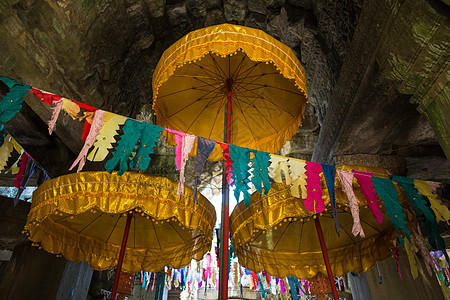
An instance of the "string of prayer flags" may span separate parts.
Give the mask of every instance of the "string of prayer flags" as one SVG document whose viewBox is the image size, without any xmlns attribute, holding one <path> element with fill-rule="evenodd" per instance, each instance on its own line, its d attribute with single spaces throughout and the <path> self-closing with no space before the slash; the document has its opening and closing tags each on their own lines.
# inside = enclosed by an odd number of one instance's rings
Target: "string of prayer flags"
<svg viewBox="0 0 450 300">
<path fill-rule="evenodd" d="M 251 151 L 255 156 L 251 159 L 253 163 L 252 165 L 253 169 L 252 174 L 253 172 L 253 178 L 252 176 L 251 181 L 259 193 L 262 194 L 262 188 L 264 185 L 264 194 L 267 195 L 271 188 L 271 186 L 268 168 L 270 164 L 269 160 L 270 156 L 268 153 L 254 150 Z"/>
<path fill-rule="evenodd" d="M 0 122 L 7 122 L 10 120 L 21 110 L 24 99 L 23 97 L 28 93 L 31 87 L 29 86 L 6 77 L 0 76 L 0 80 L 7 86 L 3 89 L 8 91 L 6 93 L 2 92 L 5 95 L 1 98 L 0 105 Z"/>
<path fill-rule="evenodd" d="M 139 138 L 139 143 L 136 144 L 137 146 L 136 154 L 135 154 L 130 163 L 131 169 L 135 169 L 146 170 L 150 163 L 151 159 L 150 154 L 153 154 L 153 149 L 156 145 L 161 134 L 164 128 L 156 125 L 144 122 L 141 122 L 141 134 Z"/>
<path fill-rule="evenodd" d="M 430 203 L 432 211 L 433 210 L 436 217 L 439 221 L 446 221 L 450 220 L 450 212 L 448 208 L 444 205 L 443 205 L 439 199 L 437 199 L 437 195 L 433 192 L 431 188 L 427 182 L 420 180 L 414 179 L 414 185 L 415 187 L 419 192 L 421 194 L 428 198 L 428 199 Z"/>
<path fill-rule="evenodd" d="M 96 140 L 91 151 L 87 157 L 88 160 L 97 162 L 105 160 L 105 159 L 109 152 L 109 149 L 113 149 L 112 143 L 116 143 L 115 137 L 118 133 L 120 126 L 124 125 L 127 120 L 126 117 L 108 112 L 104 112 L 103 121 L 101 128 L 98 133 Z"/>
<path fill-rule="evenodd" d="M 214 149 L 216 144 L 215 140 L 211 140 L 199 137 L 197 139 L 197 144 L 196 163 L 195 168 L 194 191 L 194 202 L 198 203 L 198 199 L 197 190 L 198 186 L 201 182 L 200 177 L 205 165 L 206 161 Z"/>
<path fill-rule="evenodd" d="M 306 173 L 305 165 L 306 167 L 306 161 L 297 159 L 290 158 L 288 164 L 289 162 L 289 170 L 291 181 L 291 186 L 290 191 L 292 196 L 299 198 L 306 199 L 307 195 L 306 182 L 306 176 L 305 171 Z"/>
<path fill-rule="evenodd" d="M 338 235 L 339 237 L 339 232 L 342 226 L 340 224 L 338 220 L 337 213 L 336 202 L 334 190 L 334 185 L 336 172 L 336 168 L 333 166 L 322 164 L 321 163 L 322 168 L 326 181 L 330 198 L 333 216 L 333 217 L 335 224 L 335 228 Z"/>
<path fill-rule="evenodd" d="M 360 222 L 359 207 L 352 185 L 354 175 L 353 173 L 337 169 L 337 172 L 341 182 L 342 188 L 347 197 L 349 204 L 351 214 L 353 219 L 353 223 L 352 232 L 355 236 L 360 235 L 361 237 L 365 237 L 365 234 Z"/>
<path fill-rule="evenodd" d="M 80 172 L 83 168 L 85 164 L 86 159 L 88 150 L 91 148 L 95 141 L 97 135 L 100 130 L 103 123 L 103 118 L 105 113 L 106 112 L 102 110 L 98 110 L 94 112 L 94 115 L 93 122 L 88 135 L 82 148 L 78 156 L 69 169 L 70 170 L 71 170 L 78 164 L 77 172 Z"/>
<path fill-rule="evenodd" d="M 398 195 L 393 182 L 389 179 L 377 177 L 372 177 L 372 181 L 374 186 L 377 193 L 382 199 L 384 203 L 384 208 L 386 209 L 386 213 L 390 218 L 390 220 L 396 230 L 399 234 L 399 240 L 404 247 L 404 239 L 400 235 L 400 228 L 409 241 L 410 239 L 410 233 L 406 226 L 407 222 L 405 219 L 406 216 L 403 212 L 403 208 L 398 200 Z"/>
<path fill-rule="evenodd" d="M 420 215 L 420 211 L 424 214 L 425 218 L 425 226 L 428 231 L 428 240 L 430 245 L 435 249 L 445 250 L 445 243 L 441 236 L 440 238 L 438 226 L 436 222 L 435 217 L 431 209 L 426 205 L 427 203 L 423 198 L 418 192 L 414 185 L 414 179 L 401 176 L 392 175 L 392 180 L 396 181 L 403 189 L 406 195 L 409 200 L 416 215 Z"/>
<path fill-rule="evenodd" d="M 325 211 L 324 201 L 322 197 L 322 193 L 320 173 L 323 171 L 320 164 L 312 162 L 307 162 L 305 167 L 306 171 L 305 173 L 307 177 L 306 179 L 307 185 L 306 187 L 307 191 L 307 197 L 304 201 L 305 207 L 306 209 L 315 213 L 319 213 Z"/>
<path fill-rule="evenodd" d="M 45 104 L 51 106 L 54 102 L 59 101 L 63 98 L 60 96 L 55 95 L 51 93 L 40 90 L 35 88 L 31 88 L 31 92 L 39 99 Z"/>
<path fill-rule="evenodd" d="M 48 126 L 49 134 L 50 136 L 53 132 L 58 118 L 63 105 L 63 99 L 59 100 L 54 102 L 54 106 L 52 108 L 52 114 L 51 118 L 48 122 Z"/>
<path fill-rule="evenodd" d="M 379 208 L 381 204 L 378 200 L 377 194 L 371 179 L 373 177 L 373 173 L 356 170 L 352 170 L 357 181 L 360 186 L 362 194 L 363 194 L 367 201 L 367 205 L 377 221 L 380 225 L 382 221 L 382 213 Z"/>
<path fill-rule="evenodd" d="M 178 187 L 177 192 L 179 196 L 180 192 L 184 194 L 184 190 L 185 176 L 184 177 L 185 170 L 185 166 L 187 162 L 189 154 L 190 153 L 195 141 L 195 136 L 190 134 L 185 134 L 187 135 L 183 136 L 182 143 L 181 163 L 180 170 L 180 174 Z"/>
<path fill-rule="evenodd" d="M 245 207 L 248 207 L 250 203 L 250 198 L 251 194 L 249 193 L 250 188 L 248 184 L 250 181 L 250 169 L 249 165 L 250 161 L 250 151 L 249 149 L 229 144 L 229 153 L 230 157 L 233 162 L 233 173 L 232 177 L 234 180 L 235 189 L 234 194 L 237 201 L 239 202 L 239 198 L 242 191 L 244 198 Z"/>
</svg>

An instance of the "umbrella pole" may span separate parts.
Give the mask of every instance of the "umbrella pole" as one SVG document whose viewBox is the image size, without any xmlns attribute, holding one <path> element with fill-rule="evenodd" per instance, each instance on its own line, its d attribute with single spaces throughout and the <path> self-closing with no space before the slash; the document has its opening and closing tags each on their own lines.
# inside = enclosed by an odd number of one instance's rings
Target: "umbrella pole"
<svg viewBox="0 0 450 300">
<path fill-rule="evenodd" d="M 318 217 L 314 219 L 315 221 L 316 228 L 318 235 L 322 251 L 323 257 L 325 262 L 326 268 L 332 291 L 333 297 L 335 300 L 339 300 L 339 298 L 334 280 L 334 277 L 331 268 L 325 243 L 321 226 L 319 219 L 319 215 Z"/>
<path fill-rule="evenodd" d="M 121 270 L 127 241 L 131 222 L 133 216 L 133 212 L 131 210 L 127 215 L 127 217 L 125 229 L 119 255 L 118 263 L 116 271 L 112 290 L 110 299 L 115 300 L 116 298 L 116 294 L 118 286 Z"/>
<path fill-rule="evenodd" d="M 224 163 L 223 167 L 222 186 L 222 205 L 221 228 L 221 248 L 219 260 L 220 269 L 219 278 L 219 299 L 224 300 L 228 299 L 228 262 L 229 222 L 229 188 L 226 176 L 226 168 Z M 230 143 L 231 139 L 231 110 L 232 88 L 233 82 L 231 78 L 226 80 L 227 90 L 227 102 L 224 119 L 224 143 Z"/>
</svg>

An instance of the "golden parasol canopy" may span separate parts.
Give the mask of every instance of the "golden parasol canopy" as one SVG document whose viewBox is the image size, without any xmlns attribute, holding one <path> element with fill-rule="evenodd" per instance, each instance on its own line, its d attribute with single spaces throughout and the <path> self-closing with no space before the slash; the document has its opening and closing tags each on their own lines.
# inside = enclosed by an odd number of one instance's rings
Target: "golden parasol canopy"
<svg viewBox="0 0 450 300">
<path fill-rule="evenodd" d="M 291 196 L 290 187 L 283 184 L 274 183 L 268 195 L 254 193 L 251 198 L 251 205 L 245 209 L 243 202 L 237 206 L 230 217 L 230 230 L 235 251 L 240 263 L 247 268 L 255 272 L 266 270 L 269 274 L 282 278 L 290 275 L 302 279 L 310 279 L 318 273 L 327 274 L 325 264 L 316 230 L 314 219 L 319 217 L 306 209 L 302 200 Z M 338 217 L 341 228 L 339 237 L 336 232 L 329 195 L 325 182 L 322 182 L 323 193 L 326 209 L 321 215 L 320 220 L 331 267 L 334 276 L 340 276 L 348 272 L 362 272 L 371 268 L 377 261 L 382 260 L 390 256 L 394 241 L 398 235 L 386 214 L 383 213 L 383 219 L 381 224 L 377 222 L 368 208 L 359 186 L 354 179 L 353 187 L 360 209 L 360 220 L 365 233 L 365 239 L 359 236 L 355 237 L 352 233 L 353 220 L 349 210 L 348 200 L 341 188 L 341 182 L 336 175 L 335 189 Z M 348 171 L 355 169 L 382 174 L 388 174 L 386 170 L 377 168 L 343 166 L 338 168 Z M 401 190 L 397 189 L 400 201 L 405 204 L 405 198 Z M 411 220 L 412 214 L 406 216 Z"/>
<path fill-rule="evenodd" d="M 231 95 L 231 139 L 227 142 L 243 147 L 274 153 L 280 150 L 286 140 L 290 140 L 297 131 L 302 121 L 306 100 L 306 81 L 304 69 L 291 49 L 267 34 L 259 30 L 231 24 L 222 24 L 201 29 L 191 32 L 171 46 L 164 52 L 153 74 L 153 103 L 158 125 L 218 141 L 224 141 L 224 120 L 227 97 Z M 210 158 L 215 159 L 222 158 L 219 146 Z"/>
<path fill-rule="evenodd" d="M 210 250 L 216 215 L 213 205 L 204 197 L 199 195 L 198 204 L 193 204 L 193 190 L 186 187 L 184 195 L 177 195 L 178 183 L 163 177 L 128 172 L 121 176 L 104 172 L 84 172 L 62 176 L 45 182 L 33 193 L 33 202 L 25 227 L 25 231 L 30 240 L 41 245 L 45 251 L 55 254 L 61 254 L 70 261 L 85 261 L 95 270 L 103 270 L 116 266 L 123 237 L 127 214 L 133 212 L 123 264 L 124 272 L 136 272 L 141 270 L 158 271 L 168 264 L 177 269 L 190 263 L 192 259 L 201 259 L 206 252 Z"/>
</svg>

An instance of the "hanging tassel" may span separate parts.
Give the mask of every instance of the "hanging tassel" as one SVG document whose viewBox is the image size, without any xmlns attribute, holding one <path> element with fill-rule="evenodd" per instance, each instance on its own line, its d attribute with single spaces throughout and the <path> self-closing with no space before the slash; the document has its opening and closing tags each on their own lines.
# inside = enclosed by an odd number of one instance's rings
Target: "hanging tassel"
<svg viewBox="0 0 450 300">
<path fill-rule="evenodd" d="M 378 275 L 378 279 L 380 286 L 383 282 L 383 279 L 379 268 L 379 264 L 380 263 L 376 262 L 377 271 Z M 346 289 L 348 289 L 347 286 Z M 345 281 L 344 282 L 345 284 Z"/>
<path fill-rule="evenodd" d="M 14 199 L 14 205 L 16 206 L 22 193 L 26 187 L 30 177 L 34 174 L 36 166 L 36 164 L 34 160 L 29 156 L 24 174 L 21 181 L 19 190 L 18 190 Z"/>
<path fill-rule="evenodd" d="M 103 117 L 105 113 L 103 110 L 98 110 L 93 114 L 95 114 L 93 120 L 89 133 L 86 139 L 83 147 L 80 152 L 78 156 L 69 169 L 70 170 L 72 170 L 78 163 L 77 173 L 81 171 L 83 168 L 85 164 L 88 150 L 91 148 L 94 143 L 103 123 Z"/>
<path fill-rule="evenodd" d="M 182 154 L 183 143 L 183 139 L 186 134 L 173 129 L 165 128 L 165 130 L 174 134 L 175 138 L 175 157 L 176 169 L 179 170 L 180 170 L 181 166 Z"/>
<path fill-rule="evenodd" d="M 15 187 L 20 189 L 21 188 L 20 184 L 21 182 L 26 169 L 29 156 L 26 152 L 24 152 L 19 163 L 19 170 L 15 177 L 14 184 Z"/>
<path fill-rule="evenodd" d="M 365 172 L 364 171 L 352 170 L 356 179 L 358 184 L 360 185 L 361 191 L 365 198 L 366 198 L 367 204 L 370 210 L 374 216 L 377 222 L 381 224 L 382 220 L 382 213 L 379 207 L 381 204 L 378 200 L 377 193 L 371 178 L 373 177 L 373 173 Z"/>
<path fill-rule="evenodd" d="M 52 114 L 51 118 L 48 122 L 48 127 L 49 135 L 51 135 L 52 134 L 54 130 L 60 113 L 63 105 L 63 101 L 62 99 L 60 100 L 55 102 L 54 106 L 52 108 Z"/>
<path fill-rule="evenodd" d="M 196 163 L 195 167 L 194 190 L 194 203 L 198 203 L 198 189 L 197 191 L 198 186 L 201 182 L 200 177 L 205 165 L 206 161 L 214 149 L 216 144 L 216 142 L 212 140 L 206 139 L 198 136 L 197 140 L 197 144 Z"/>
<path fill-rule="evenodd" d="M 185 167 L 189 157 L 189 153 L 190 153 L 195 141 L 195 136 L 190 134 L 186 134 L 183 138 L 182 147 L 181 162 L 180 171 L 179 182 L 177 191 L 177 195 L 180 195 L 180 193 L 184 194 L 184 189 L 185 177 L 184 175 L 185 171 Z"/>
<path fill-rule="evenodd" d="M 353 223 L 352 232 L 355 236 L 360 235 L 361 237 L 365 237 L 365 234 L 360 222 L 359 207 L 352 185 L 353 177 L 353 173 L 340 170 L 337 170 L 338 176 L 340 178 L 342 189 L 346 195 L 348 200 L 351 213 L 353 219 Z"/>
<path fill-rule="evenodd" d="M 402 280 L 402 275 L 399 263 L 399 249 L 396 247 L 394 247 L 393 250 L 394 258 L 397 266 L 397 270 L 401 280 Z"/>
</svg>

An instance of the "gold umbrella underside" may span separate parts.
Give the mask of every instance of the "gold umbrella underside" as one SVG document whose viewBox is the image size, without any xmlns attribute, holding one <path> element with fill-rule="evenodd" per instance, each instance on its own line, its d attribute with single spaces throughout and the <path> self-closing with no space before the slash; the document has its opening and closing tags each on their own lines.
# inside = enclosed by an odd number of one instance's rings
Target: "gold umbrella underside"
<svg viewBox="0 0 450 300">
<path fill-rule="evenodd" d="M 302 199 L 291 197 L 289 187 L 282 184 L 274 184 L 267 196 L 256 193 L 252 195 L 250 206 L 246 210 L 243 203 L 239 204 L 230 217 L 230 225 L 234 248 L 241 264 L 254 272 L 265 270 L 271 275 L 283 278 L 290 275 L 297 278 L 310 279 L 318 273 L 326 274 L 326 270 L 314 220 L 319 216 L 305 209 Z M 327 188 L 323 181 L 322 187 L 324 191 L 323 197 L 325 201 L 326 211 L 320 215 L 321 224 L 332 270 L 335 276 L 340 276 L 348 272 L 362 272 L 371 268 L 377 261 L 382 260 L 390 256 L 393 242 L 398 236 L 383 208 L 383 219 L 381 225 L 377 222 L 367 206 L 358 184 L 354 181 L 353 186 L 360 208 L 360 220 L 365 233 L 365 239 L 359 236 L 355 237 L 352 233 L 353 219 L 350 212 L 346 196 L 341 189 L 340 180 L 336 177 L 335 188 L 336 200 L 338 207 L 338 218 L 342 228 L 339 236 L 337 235 Z M 403 202 L 405 198 L 399 189 L 400 196 L 399 200 Z M 411 220 L 412 215 L 407 213 L 407 217 Z M 362 166 L 354 168 L 362 171 Z"/>
<path fill-rule="evenodd" d="M 240 146 L 273 153 L 277 152 L 297 131 L 302 120 L 306 101 L 306 84 L 305 73 L 297 58 L 289 48 L 261 31 L 236 25 L 224 24 L 198 30 L 190 33 L 166 50 L 155 70 L 153 79 L 154 107 L 157 117 L 157 125 L 167 127 L 217 141 L 223 141 L 225 107 L 227 100 L 227 91 L 229 86 L 232 92 L 231 133 L 231 143 Z M 210 159 L 218 159 L 222 156 L 218 145 Z"/>
<path fill-rule="evenodd" d="M 213 206 L 205 197 L 199 195 L 198 204 L 193 204 L 193 190 L 185 187 L 185 195 L 176 196 L 178 183 L 166 178 L 128 172 L 121 176 L 104 172 L 85 172 L 63 176 L 47 181 L 34 192 L 32 206 L 24 229 L 32 242 L 40 244 L 47 252 L 64 255 L 69 261 L 87 261 L 90 266 L 97 270 L 104 270 L 116 266 L 125 227 L 128 212 L 133 211 L 133 215 L 122 268 L 125 272 L 150 271 L 158 271 L 167 265 L 178 268 L 188 265 L 193 258 L 199 260 L 211 247 L 213 229 L 215 224 L 216 214 Z"/>
</svg>

